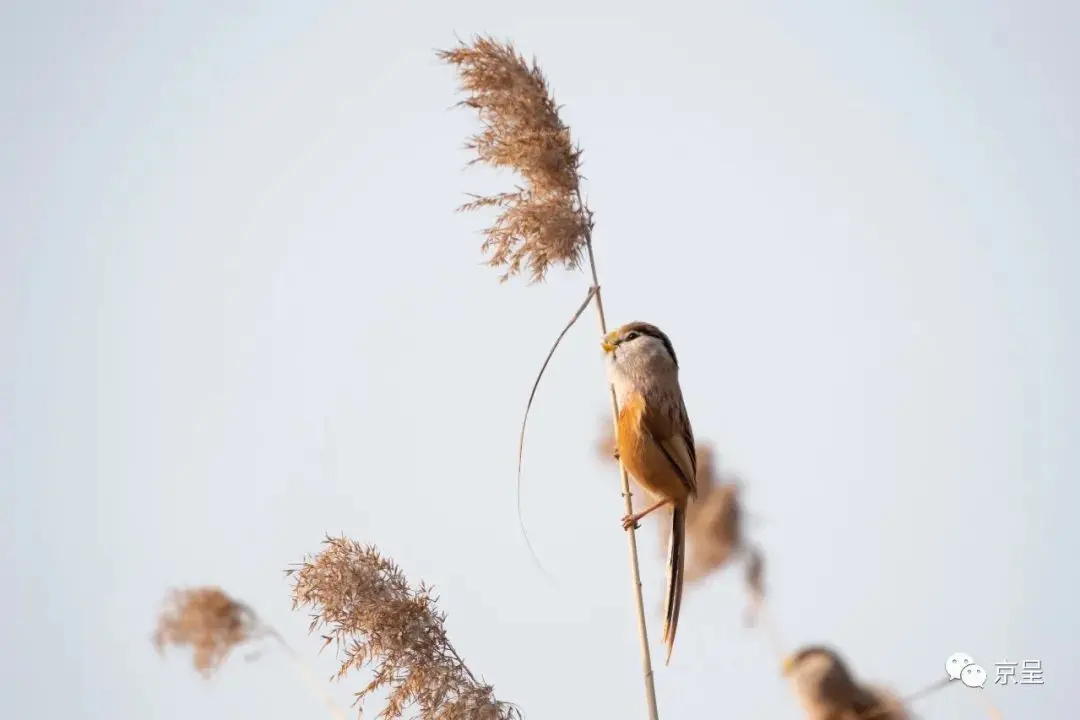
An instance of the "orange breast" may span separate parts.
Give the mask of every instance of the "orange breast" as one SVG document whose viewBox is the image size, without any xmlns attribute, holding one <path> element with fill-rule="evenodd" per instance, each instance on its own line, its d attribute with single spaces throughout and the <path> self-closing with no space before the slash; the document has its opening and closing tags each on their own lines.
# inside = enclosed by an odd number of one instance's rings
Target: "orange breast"
<svg viewBox="0 0 1080 720">
<path fill-rule="evenodd" d="M 634 393 L 625 399 L 619 414 L 617 444 L 620 458 L 625 468 L 644 489 L 658 499 L 665 498 L 684 501 L 688 495 L 688 490 L 664 453 L 651 439 L 647 430 L 647 406 L 642 394 Z"/>
</svg>

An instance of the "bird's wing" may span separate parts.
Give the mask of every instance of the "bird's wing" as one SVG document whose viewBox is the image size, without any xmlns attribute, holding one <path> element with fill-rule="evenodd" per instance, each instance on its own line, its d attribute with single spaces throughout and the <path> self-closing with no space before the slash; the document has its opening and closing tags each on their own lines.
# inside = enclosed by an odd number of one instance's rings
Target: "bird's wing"
<svg viewBox="0 0 1080 720">
<path fill-rule="evenodd" d="M 691 495 L 697 494 L 696 472 L 696 454 L 693 433 L 680 395 L 670 402 L 660 403 L 667 411 L 655 410 L 656 405 L 651 404 L 647 407 L 643 417 L 645 427 L 687 488 Z"/>
</svg>

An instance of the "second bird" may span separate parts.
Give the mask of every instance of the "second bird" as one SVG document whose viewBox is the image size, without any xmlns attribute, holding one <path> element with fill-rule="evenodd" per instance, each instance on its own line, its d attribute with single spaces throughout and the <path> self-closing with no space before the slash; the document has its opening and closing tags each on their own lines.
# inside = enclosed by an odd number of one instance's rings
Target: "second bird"
<svg viewBox="0 0 1080 720">
<path fill-rule="evenodd" d="M 632 322 L 608 333 L 603 341 L 609 379 L 614 388 L 619 405 L 616 453 L 625 468 L 656 501 L 644 511 L 623 517 L 623 528 L 628 528 L 648 514 L 668 504 L 672 507 L 664 613 L 663 640 L 667 649 L 665 664 L 669 662 L 676 633 L 683 591 L 686 548 L 686 506 L 696 494 L 696 458 L 694 437 L 685 407 L 678 379 L 678 363 L 670 339 L 656 326 L 642 322 Z"/>
</svg>

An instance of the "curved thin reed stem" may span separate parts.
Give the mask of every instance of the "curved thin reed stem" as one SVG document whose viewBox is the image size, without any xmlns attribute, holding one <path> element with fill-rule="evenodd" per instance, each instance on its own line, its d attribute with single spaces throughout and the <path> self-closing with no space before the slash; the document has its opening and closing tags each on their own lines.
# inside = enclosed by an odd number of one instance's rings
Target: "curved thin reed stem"
<svg viewBox="0 0 1080 720">
<path fill-rule="evenodd" d="M 344 711 L 339 708 L 326 688 L 325 684 L 318 681 L 311 670 L 299 655 L 273 627 L 264 626 L 264 633 L 276 642 L 289 658 L 301 680 L 307 685 L 310 691 L 320 699 L 335 720 L 349 720 Z"/>
</svg>

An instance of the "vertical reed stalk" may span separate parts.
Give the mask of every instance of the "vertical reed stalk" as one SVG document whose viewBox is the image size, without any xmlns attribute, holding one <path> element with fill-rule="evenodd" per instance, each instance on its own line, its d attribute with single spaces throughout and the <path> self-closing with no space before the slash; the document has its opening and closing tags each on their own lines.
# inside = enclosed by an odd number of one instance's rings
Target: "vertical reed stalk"
<svg viewBox="0 0 1080 720">
<path fill-rule="evenodd" d="M 658 720 L 658 711 L 648 635 L 635 530 L 632 524 L 627 531 L 632 587 L 636 608 L 642 667 L 649 720 Z M 593 285 L 596 308 L 602 335 L 606 335 L 608 331 L 592 243 L 592 222 L 586 223 L 585 246 Z M 620 457 L 619 466 L 625 515 L 633 514 L 632 493 L 630 487 L 628 473 Z M 609 385 L 613 424 L 616 439 L 618 431 L 619 406 L 614 387 Z M 579 209 L 585 207 L 579 189 L 575 189 L 575 195 Z"/>
</svg>

